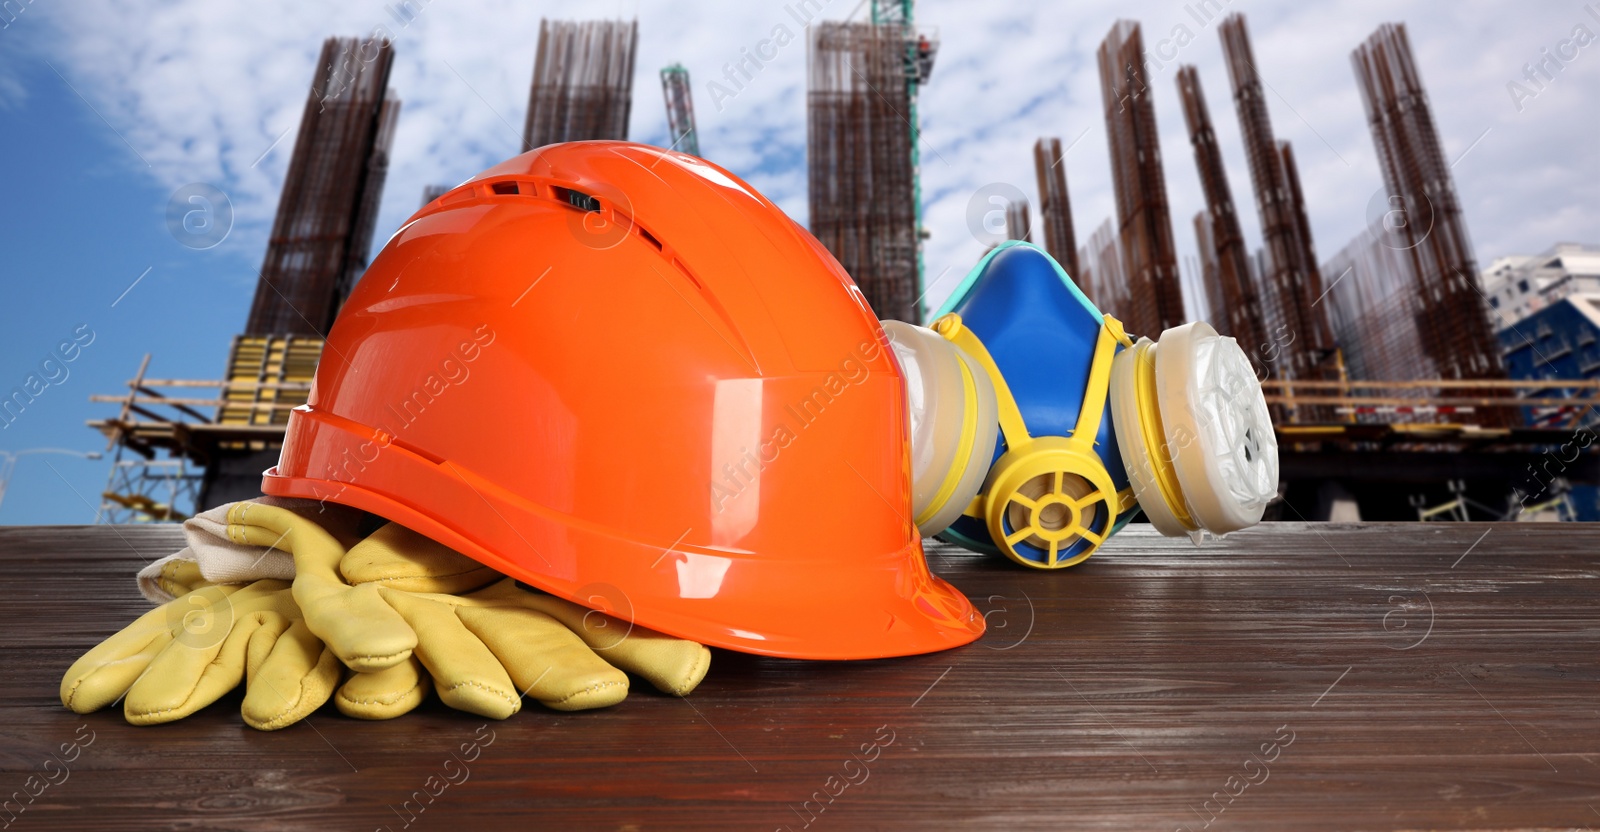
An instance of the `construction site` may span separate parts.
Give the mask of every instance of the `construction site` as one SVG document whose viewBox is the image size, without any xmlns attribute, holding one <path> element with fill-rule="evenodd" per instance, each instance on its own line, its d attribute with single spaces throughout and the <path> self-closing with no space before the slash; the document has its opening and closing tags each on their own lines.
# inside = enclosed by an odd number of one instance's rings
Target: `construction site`
<svg viewBox="0 0 1600 832">
<path fill-rule="evenodd" d="M 1548 452 L 1594 422 L 1600 381 L 1508 373 L 1502 334 L 1482 289 L 1464 215 L 1404 24 L 1384 24 L 1349 53 L 1390 207 L 1327 261 L 1319 264 L 1294 148 L 1275 135 L 1246 19 L 1234 13 L 1218 26 L 1228 77 L 1208 80 L 1231 95 L 1210 97 L 1195 66 L 1179 67 L 1174 99 L 1147 74 L 1140 23 L 1116 20 L 1098 45 L 1097 60 L 1115 215 L 1077 226 L 1060 137 L 1042 136 L 1032 143 L 1038 203 L 1010 205 L 1006 224 L 1013 239 L 1036 238 L 1093 302 L 1137 333 L 1151 334 L 1200 317 L 1245 348 L 1266 391 L 1282 457 L 1281 498 L 1268 512 L 1278 519 L 1600 519 L 1594 496 L 1600 468 L 1591 452 L 1549 476 L 1539 473 Z M 260 472 L 275 463 L 289 410 L 305 402 L 329 325 L 367 265 L 401 104 L 388 89 L 394 46 L 384 41 L 375 61 L 361 61 L 355 39 L 328 39 L 312 82 L 249 315 L 214 380 L 161 378 L 159 356 L 145 356 L 123 392 L 92 397 L 111 411 L 89 425 L 104 436 L 114 464 L 102 498 L 101 523 L 169 521 L 257 493 Z M 808 28 L 805 104 L 809 230 L 849 273 L 878 317 L 922 324 L 927 292 L 918 90 L 933 81 L 940 40 L 916 25 L 913 3 L 871 0 L 869 20 L 817 22 Z M 567 141 L 628 138 L 640 30 L 636 21 L 545 21 L 538 28 L 521 150 Z M 1198 257 L 1180 265 L 1164 163 L 1156 130 L 1156 97 L 1182 110 L 1205 207 L 1180 223 L 1195 235 Z M 671 149 L 716 160 L 696 129 L 689 70 L 674 63 L 659 70 Z M 1216 135 L 1230 100 L 1242 136 L 1262 244 L 1250 249 Z M 421 195 L 424 206 L 448 190 L 438 186 Z"/>
<path fill-rule="evenodd" d="M 1596 110 L 1598 58 L 1570 67 L 1489 143 L 1476 130 L 1510 121 L 1500 59 L 1578 13 L 1454 3 L 916 4 L 912 1 L 642 4 L 642 9 L 466 0 L 278 9 L 172 0 L 157 5 L 0 2 L 0 101 L 7 113 L 5 335 L 19 385 L 0 402 L 0 498 L 28 453 L 0 538 L 0 655 L 7 669 L 0 830 L 287 829 L 924 830 L 1517 831 L 1600 828 L 1600 446 L 1600 268 L 1594 150 L 1572 113 Z"/>
</svg>

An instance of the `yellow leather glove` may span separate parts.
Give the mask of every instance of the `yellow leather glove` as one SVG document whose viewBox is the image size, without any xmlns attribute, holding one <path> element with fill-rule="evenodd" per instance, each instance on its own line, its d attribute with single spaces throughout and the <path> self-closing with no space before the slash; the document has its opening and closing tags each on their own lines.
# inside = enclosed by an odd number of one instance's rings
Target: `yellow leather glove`
<svg viewBox="0 0 1600 832">
<path fill-rule="evenodd" d="M 248 501 L 231 505 L 226 514 L 226 534 L 231 542 L 279 549 L 292 555 L 298 571 L 301 564 L 338 563 L 346 554 L 346 547 L 333 534 L 308 518 L 283 507 Z M 365 719 L 387 719 L 405 714 L 422 702 L 433 685 L 415 656 L 405 656 L 365 673 L 353 673 L 338 690 L 334 703 L 344 714 Z M 454 561 L 408 563 L 409 575 L 413 580 L 435 581 L 440 586 L 477 586 L 499 575 L 481 566 L 465 567 Z M 394 614 L 387 605 L 375 604 L 367 614 Z M 288 603 L 299 612 L 301 608 L 293 597 Z M 325 693 L 318 705 L 329 697 Z M 476 577 L 475 572 L 489 577 Z M 338 672 L 337 659 L 333 668 Z"/>
<path fill-rule="evenodd" d="M 709 669 L 710 653 L 703 645 L 648 630 L 545 594 L 527 590 L 465 556 L 392 522 L 350 549 L 341 561 L 324 547 L 318 559 L 297 549 L 294 591 L 312 631 L 323 637 L 342 662 L 358 672 L 351 684 L 367 672 L 385 672 L 405 662 L 418 659 L 432 677 L 442 700 L 452 707 L 492 718 L 506 718 L 519 711 L 524 694 L 560 711 L 613 706 L 627 696 L 629 681 L 623 670 L 642 677 L 662 691 L 681 696 L 693 691 Z M 490 586 L 467 595 L 456 594 L 497 578 Z"/>
<path fill-rule="evenodd" d="M 85 654 L 65 673 L 59 693 L 65 706 L 82 714 L 103 708 L 126 696 L 124 711 L 129 723 L 152 724 L 173 721 L 200 710 L 245 680 L 246 694 L 241 709 L 245 722 L 264 731 L 287 727 L 325 704 L 342 674 L 336 658 L 306 626 L 287 581 L 270 579 L 215 585 L 203 578 L 198 561 L 175 558 L 140 576 L 173 600 L 154 609 Z M 279 507 L 244 501 L 227 507 L 219 528 L 203 534 L 189 528 L 191 547 L 205 547 L 213 540 L 275 548 L 292 555 L 299 547 L 323 556 L 343 556 L 345 545 L 307 516 Z M 353 678 L 340 690 L 341 701 L 358 702 L 361 717 L 380 718 L 406 713 L 425 697 L 429 683 L 418 662 L 411 660 Z"/>
<path fill-rule="evenodd" d="M 144 725 L 175 721 L 205 707 L 246 680 L 246 694 L 240 709 L 247 724 L 262 730 L 275 730 L 296 722 L 326 702 L 341 674 L 337 660 L 305 626 L 286 581 L 263 580 L 244 585 L 206 585 L 152 610 L 87 653 L 68 669 L 59 690 L 63 704 L 79 714 L 95 711 L 125 697 L 124 715 L 131 724 Z"/>
<path fill-rule="evenodd" d="M 427 540 L 428 548 L 418 547 L 404 554 L 374 541 L 354 547 L 337 563 L 342 574 L 353 572 L 360 577 L 358 582 L 376 586 L 450 593 L 462 593 L 483 587 L 502 578 L 500 573 Z M 352 672 L 334 699 L 337 708 L 347 716 L 372 720 L 390 719 L 408 712 L 422 703 L 434 685 L 415 653 L 404 659 L 380 668 L 364 667 L 361 672 Z"/>
</svg>

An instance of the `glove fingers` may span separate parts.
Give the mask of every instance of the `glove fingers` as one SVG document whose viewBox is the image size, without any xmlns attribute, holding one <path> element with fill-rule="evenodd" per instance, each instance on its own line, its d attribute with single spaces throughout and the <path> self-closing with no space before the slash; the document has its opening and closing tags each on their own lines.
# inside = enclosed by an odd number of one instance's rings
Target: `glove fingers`
<svg viewBox="0 0 1600 832">
<path fill-rule="evenodd" d="M 660 691 L 677 696 L 686 696 L 696 688 L 708 672 L 711 658 L 710 651 L 699 643 L 670 636 L 636 625 L 619 641 L 613 636 L 604 637 L 610 646 L 600 645 L 595 647 L 600 656 L 614 665 L 647 681 Z M 626 626 L 628 622 L 617 622 L 611 626 Z"/>
<path fill-rule="evenodd" d="M 75 712 L 86 713 L 105 707 L 124 695 L 140 677 L 153 659 L 168 646 L 176 634 L 194 633 L 217 625 L 216 619 L 206 616 L 209 611 L 220 608 L 231 608 L 228 599 L 239 590 L 239 586 L 213 586 L 192 592 L 147 612 L 123 629 L 87 652 L 72 665 L 63 677 L 60 693 L 63 704 Z"/>
<path fill-rule="evenodd" d="M 399 524 L 390 522 L 352 548 L 339 563 L 339 571 L 352 586 L 375 582 L 394 589 L 416 592 L 463 594 L 481 588 L 501 579 L 502 575 L 476 561 Z"/>
<path fill-rule="evenodd" d="M 154 579 L 157 586 L 164 592 L 175 599 L 209 584 L 201 572 L 199 562 L 195 560 L 172 559 L 163 564 L 158 575 Z M 180 556 L 170 556 L 176 558 Z"/>
<path fill-rule="evenodd" d="M 645 679 L 660 691 L 684 697 L 699 684 L 709 669 L 710 651 L 699 643 L 666 635 L 558 598 L 519 590 L 518 605 L 537 610 L 557 619 L 586 643 L 603 659 L 616 667 Z"/>
<path fill-rule="evenodd" d="M 417 631 L 379 593 L 379 584 L 370 584 L 352 588 L 339 584 L 338 589 L 307 600 L 301 590 L 301 576 L 296 577 L 295 598 L 299 601 L 306 621 L 312 632 L 321 637 L 345 665 L 359 672 L 379 670 L 404 663 L 418 646 Z"/>
<path fill-rule="evenodd" d="M 336 567 L 346 551 L 342 543 L 317 523 L 282 507 L 244 501 L 229 509 L 227 532 L 231 542 L 264 546 L 291 552 L 295 560 L 294 601 L 299 605 L 310 631 L 323 639 L 340 660 L 356 670 L 380 669 L 404 661 L 415 647 L 416 635 L 393 610 L 371 591 L 352 591 L 344 582 Z"/>
<path fill-rule="evenodd" d="M 288 618 L 274 612 L 258 611 L 233 620 L 230 609 L 224 608 L 203 614 L 214 620 L 198 631 L 203 635 L 179 634 L 150 663 L 146 671 L 128 690 L 124 708 L 127 721 L 136 725 L 158 724 L 183 718 L 201 709 L 236 687 L 244 678 L 247 651 L 255 637 L 274 639 L 289 627 Z M 221 638 L 212 638 L 213 633 L 222 633 Z"/>
<path fill-rule="evenodd" d="M 405 661 L 385 669 L 366 673 L 353 673 L 339 690 L 335 702 L 341 713 L 354 718 L 374 720 L 388 719 L 400 716 L 416 708 L 426 697 L 432 686 L 431 678 L 424 670 L 419 660 L 414 656 Z"/>
<path fill-rule="evenodd" d="M 252 610 L 272 606 L 272 592 L 289 587 L 281 581 L 259 581 L 254 584 L 203 587 L 150 610 L 78 659 L 61 679 L 61 703 L 81 715 L 108 706 L 129 691 L 155 659 L 177 638 L 188 645 L 219 642 L 241 609 Z"/>
<path fill-rule="evenodd" d="M 497 719 L 505 719 L 520 710 L 521 700 L 519 691 L 500 662 L 484 643 L 463 625 L 451 605 L 394 590 L 378 589 L 382 596 L 420 636 L 415 653 L 432 677 L 441 700 L 453 708 Z"/>
<path fill-rule="evenodd" d="M 262 627 L 251 638 L 248 649 L 246 694 L 241 706 L 241 713 L 246 723 L 260 730 L 277 730 L 299 721 L 322 706 L 332 694 L 339 680 L 341 669 L 338 660 L 310 630 L 303 621 L 295 621 L 280 633 Z"/>
<path fill-rule="evenodd" d="M 606 707 L 621 702 L 628 693 L 628 680 L 625 674 L 608 664 L 560 622 L 540 612 L 512 607 L 459 606 L 454 612 L 461 622 L 489 648 L 512 677 L 519 691 L 553 709 L 570 711 Z"/>
<path fill-rule="evenodd" d="M 164 629 L 139 633 L 137 641 L 125 630 L 90 651 L 71 666 L 63 678 L 60 693 L 63 704 L 76 713 L 89 713 L 108 706 L 124 695 L 143 674 L 151 662 L 172 640 L 171 632 Z"/>
</svg>

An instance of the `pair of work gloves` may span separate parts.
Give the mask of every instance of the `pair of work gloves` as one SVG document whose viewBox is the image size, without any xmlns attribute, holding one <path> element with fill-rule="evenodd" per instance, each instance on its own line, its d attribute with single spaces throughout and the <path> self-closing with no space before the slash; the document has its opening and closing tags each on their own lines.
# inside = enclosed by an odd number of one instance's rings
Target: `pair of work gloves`
<svg viewBox="0 0 1600 832">
<path fill-rule="evenodd" d="M 130 724 L 174 722 L 208 705 L 244 682 L 244 722 L 263 731 L 286 727 L 309 715 L 332 697 L 341 713 L 362 719 L 389 719 L 414 710 L 432 690 L 450 707 L 499 720 L 517 713 L 525 695 L 552 709 L 570 711 L 612 706 L 627 697 L 631 672 L 666 693 L 684 697 L 697 686 L 709 668 L 710 652 L 698 643 L 665 635 L 531 589 L 394 522 L 363 536 L 358 532 L 367 516 L 355 510 L 304 500 L 265 498 L 222 506 L 185 522 L 188 547 L 141 570 L 138 585 L 149 600 L 162 604 L 86 653 L 66 672 L 60 691 L 63 704 L 77 713 L 90 713 L 122 700 Z"/>
</svg>

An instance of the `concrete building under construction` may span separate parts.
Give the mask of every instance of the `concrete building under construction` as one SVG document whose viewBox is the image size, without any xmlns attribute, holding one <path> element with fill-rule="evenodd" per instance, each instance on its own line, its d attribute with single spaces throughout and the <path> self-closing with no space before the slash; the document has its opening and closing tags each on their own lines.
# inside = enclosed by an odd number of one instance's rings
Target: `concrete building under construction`
<svg viewBox="0 0 1600 832">
<path fill-rule="evenodd" d="M 914 145 L 913 84 L 908 82 L 907 43 L 912 34 L 904 23 L 813 23 L 808 59 L 808 144 L 810 231 L 832 253 L 860 287 L 872 309 L 880 318 L 920 322 L 920 249 Z"/>
<path fill-rule="evenodd" d="M 631 109 L 633 75 L 638 37 L 637 21 L 561 21 L 541 20 L 534 72 L 524 130 L 523 151 L 554 143 L 584 140 L 626 140 Z"/>
<path fill-rule="evenodd" d="M 637 43 L 637 22 L 603 21 L 553 21 L 542 18 L 520 153 L 552 143 L 588 140 L 626 140 L 631 109 L 632 79 Z M 453 189 L 453 184 L 426 185 L 422 200 L 424 206 Z M 683 106 L 687 107 L 687 72 L 675 66 L 681 77 Z M 694 149 L 687 151 L 697 155 L 691 110 L 687 112 L 691 132 L 687 140 Z M 668 81 L 669 68 L 663 71 L 664 87 Z"/>
<path fill-rule="evenodd" d="M 1138 22 L 1118 21 L 1097 49 L 1114 189 L 1120 245 L 1129 298 L 1122 320 L 1130 332 L 1153 336 L 1187 321 L 1177 263 L 1152 96 L 1145 80 L 1144 49 Z"/>
</svg>

